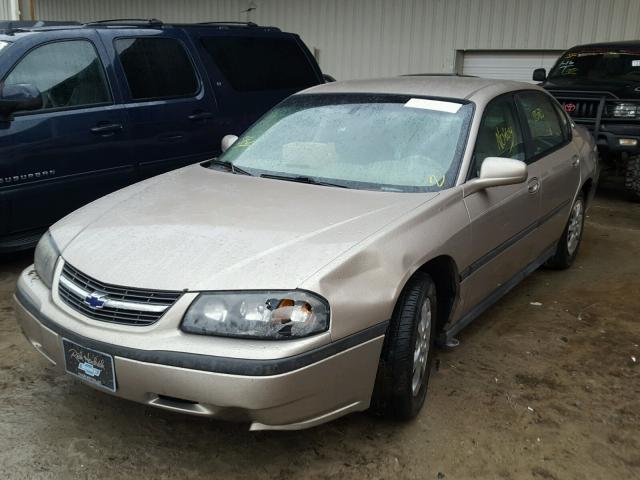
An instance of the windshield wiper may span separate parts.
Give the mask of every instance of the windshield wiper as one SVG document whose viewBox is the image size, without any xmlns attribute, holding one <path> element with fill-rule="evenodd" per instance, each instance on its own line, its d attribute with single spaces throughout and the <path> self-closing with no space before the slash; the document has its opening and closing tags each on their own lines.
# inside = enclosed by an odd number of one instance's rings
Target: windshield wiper
<svg viewBox="0 0 640 480">
<path fill-rule="evenodd" d="M 232 173 L 237 174 L 252 176 L 254 176 L 252 174 L 236 166 L 232 163 L 228 161 L 226 161 L 215 159 L 213 159 L 209 161 L 212 165 L 216 165 L 220 166 L 227 167 Z"/>
<path fill-rule="evenodd" d="M 264 178 L 282 180 L 316 185 L 327 186 L 342 188 L 350 188 L 345 185 L 328 182 L 317 180 L 311 177 L 305 176 L 292 176 L 272 174 L 261 174 L 260 177 Z"/>
</svg>

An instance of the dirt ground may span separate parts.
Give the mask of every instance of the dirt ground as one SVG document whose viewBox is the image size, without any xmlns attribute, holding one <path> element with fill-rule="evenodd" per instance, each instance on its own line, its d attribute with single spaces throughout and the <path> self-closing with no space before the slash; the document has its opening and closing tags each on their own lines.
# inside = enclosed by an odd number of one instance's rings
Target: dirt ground
<svg viewBox="0 0 640 480">
<path fill-rule="evenodd" d="M 567 272 L 539 270 L 462 333 L 458 350 L 439 353 L 439 369 L 433 373 L 427 404 L 415 422 L 400 424 L 384 421 L 359 413 L 308 431 L 249 433 L 244 425 L 222 423 L 167 412 L 124 401 L 96 391 L 68 377 L 56 375 L 22 337 L 13 318 L 11 297 L 18 273 L 31 262 L 31 252 L 3 259 L 0 265 L 0 479 L 83 478 L 141 478 L 164 479 L 207 478 L 236 479 L 342 478 L 497 479 L 640 479 L 640 205 L 629 204 L 611 195 L 598 196 L 587 221 L 586 234 L 576 265 Z"/>
</svg>

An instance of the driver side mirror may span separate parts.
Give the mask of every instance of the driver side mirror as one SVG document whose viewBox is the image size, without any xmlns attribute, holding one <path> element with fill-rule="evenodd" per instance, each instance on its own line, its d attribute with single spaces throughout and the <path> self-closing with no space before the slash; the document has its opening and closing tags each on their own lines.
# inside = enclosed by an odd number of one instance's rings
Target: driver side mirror
<svg viewBox="0 0 640 480">
<path fill-rule="evenodd" d="M 223 137 L 221 141 L 221 150 L 223 153 L 227 151 L 238 139 L 238 136 L 230 134 L 228 134 Z"/>
<path fill-rule="evenodd" d="M 42 108 L 43 104 L 41 92 L 35 86 L 28 84 L 16 84 L 14 85 L 4 85 L 0 87 L 0 119 L 7 121 L 11 121 L 11 116 L 15 111 L 36 110 Z"/>
<path fill-rule="evenodd" d="M 545 68 L 538 68 L 533 71 L 533 75 L 532 78 L 534 81 L 543 82 L 545 81 L 547 77 Z"/>
<path fill-rule="evenodd" d="M 528 177 L 527 165 L 522 161 L 508 158 L 496 157 L 486 157 L 482 163 L 480 171 L 480 176 L 467 182 L 463 187 L 465 197 L 482 190 L 493 187 L 517 184 L 525 182 Z"/>
</svg>

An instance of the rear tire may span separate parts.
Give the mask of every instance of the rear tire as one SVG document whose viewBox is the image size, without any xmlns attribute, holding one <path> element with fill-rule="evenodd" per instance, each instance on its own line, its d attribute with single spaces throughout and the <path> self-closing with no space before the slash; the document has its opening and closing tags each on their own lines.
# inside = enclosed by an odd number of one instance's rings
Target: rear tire
<svg viewBox="0 0 640 480">
<path fill-rule="evenodd" d="M 582 238 L 584 228 L 585 210 L 585 195 L 581 192 L 577 197 L 573 204 L 569 218 L 563 234 L 558 242 L 555 254 L 545 263 L 545 266 L 556 269 L 566 269 L 570 267 L 574 261 L 577 255 Z"/>
<path fill-rule="evenodd" d="M 640 154 L 632 157 L 628 158 L 626 167 L 625 188 L 629 200 L 636 202 L 640 202 Z"/>
<path fill-rule="evenodd" d="M 429 275 L 419 272 L 414 275 L 405 287 L 398 301 L 385 339 L 373 397 L 373 407 L 376 412 L 386 417 L 401 420 L 409 420 L 417 415 L 425 401 L 433 356 L 437 313 L 437 301 L 435 284 Z"/>
</svg>

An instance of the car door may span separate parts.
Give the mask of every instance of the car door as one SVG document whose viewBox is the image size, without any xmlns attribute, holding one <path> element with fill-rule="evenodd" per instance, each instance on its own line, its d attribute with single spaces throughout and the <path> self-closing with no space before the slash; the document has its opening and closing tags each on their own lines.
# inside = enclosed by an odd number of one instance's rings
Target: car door
<svg viewBox="0 0 640 480">
<path fill-rule="evenodd" d="M 121 106 L 116 103 L 110 86 L 112 79 L 107 74 L 103 65 L 104 53 L 95 34 L 84 30 L 47 33 L 47 41 L 35 41 L 22 52 L 2 79 L 5 85 L 18 84 L 31 84 L 40 90 L 44 104 L 40 110 L 15 113 L 13 120 L 0 125 L 0 178 L 5 179 L 0 186 L 2 217 L 0 235 L 20 240 L 37 233 L 69 212 L 94 199 L 130 183 L 135 170 L 128 154 L 126 119 Z"/>
<path fill-rule="evenodd" d="M 538 255 L 553 247 L 563 232 L 574 197 L 580 184 L 580 158 L 578 150 L 571 140 L 571 124 L 554 100 L 546 93 L 539 91 L 525 91 L 517 94 L 516 102 L 523 126 L 527 146 L 529 170 L 531 176 L 537 178 L 540 198 L 540 209 L 538 221 L 538 228 L 535 234 L 535 248 Z"/>
<path fill-rule="evenodd" d="M 465 197 L 464 201 L 470 217 L 472 262 L 461 270 L 464 314 L 479 306 L 488 297 L 502 288 L 533 260 L 533 236 L 539 209 L 539 192 L 530 187 L 537 180 L 530 177 L 526 183 L 488 188 Z M 524 137 L 515 107 L 513 94 L 506 94 L 496 98 L 486 106 L 478 130 L 472 162 L 468 174 L 468 181 L 479 176 L 481 164 L 488 157 L 503 157 L 526 161 Z"/>
<path fill-rule="evenodd" d="M 218 115 L 216 102 L 200 71 L 197 60 L 187 49 L 184 36 L 180 30 L 136 30 L 135 35 L 128 31 L 100 30 L 106 48 L 111 49 L 125 98 L 125 109 L 131 128 L 131 148 L 139 167 L 140 179 L 210 158 L 219 151 L 220 139 L 216 133 L 215 122 Z"/>
</svg>

